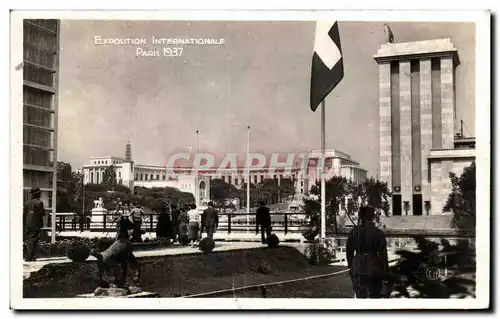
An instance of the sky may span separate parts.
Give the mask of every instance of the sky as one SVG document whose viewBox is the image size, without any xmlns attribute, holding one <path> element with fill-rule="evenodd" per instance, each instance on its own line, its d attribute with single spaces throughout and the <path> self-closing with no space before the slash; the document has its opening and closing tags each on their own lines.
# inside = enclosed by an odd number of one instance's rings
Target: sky
<svg viewBox="0 0 500 319">
<path fill-rule="evenodd" d="M 90 163 L 90 156 L 124 156 L 125 144 L 130 140 L 134 162 L 147 165 L 165 165 L 172 154 L 196 148 L 196 130 L 199 130 L 200 151 L 223 157 L 228 153 L 244 154 L 247 137 L 247 126 L 251 126 L 251 152 L 303 152 L 320 148 L 320 110 L 312 112 L 309 106 L 309 89 L 315 22 L 116 21 L 82 20 L 62 20 L 61 25 L 60 54 L 58 156 L 60 161 L 70 162 L 74 169 Z M 344 63 L 344 78 L 326 99 L 326 148 L 345 151 L 374 177 L 379 168 L 379 134 L 378 67 L 373 57 L 385 40 L 383 22 L 340 22 L 339 27 Z M 475 28 L 473 23 L 391 23 L 395 42 L 403 42 L 450 38 L 458 50 L 460 63 L 456 71 L 456 121 L 463 120 L 472 137 L 475 132 Z M 224 38 L 225 45 L 184 45 L 181 57 L 136 57 L 137 48 L 156 49 L 149 44 L 151 36 L 162 37 Z M 104 38 L 147 38 L 148 45 L 95 45 L 95 35 Z"/>
</svg>

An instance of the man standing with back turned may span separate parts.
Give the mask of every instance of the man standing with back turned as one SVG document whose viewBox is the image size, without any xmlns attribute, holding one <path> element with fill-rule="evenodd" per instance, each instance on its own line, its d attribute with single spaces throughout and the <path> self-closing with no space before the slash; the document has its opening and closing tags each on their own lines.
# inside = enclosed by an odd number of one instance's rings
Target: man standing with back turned
<svg viewBox="0 0 500 319">
<path fill-rule="evenodd" d="M 381 298 L 381 293 L 383 286 L 388 278 L 388 261 L 386 237 L 382 231 L 376 227 L 373 221 L 374 217 L 374 207 L 361 207 L 359 212 L 360 224 L 354 227 L 347 239 L 346 252 L 346 256 L 356 298 Z"/>
<path fill-rule="evenodd" d="M 265 202 L 261 201 L 263 202 L 260 202 L 260 206 L 257 210 L 256 215 L 256 234 L 258 234 L 259 230 L 259 225 L 261 229 L 261 236 L 262 242 L 264 245 L 267 241 L 267 237 L 269 237 L 271 233 L 271 219 L 270 212 L 269 208 L 265 206 Z"/>
<path fill-rule="evenodd" d="M 35 261 L 35 251 L 37 244 L 39 240 L 41 229 L 43 225 L 43 218 L 45 215 L 45 211 L 43 203 L 40 199 L 41 195 L 41 192 L 39 188 L 32 188 L 30 193 L 32 198 L 24 204 L 23 213 L 23 220 L 25 229 L 25 233 L 27 237 L 27 252 L 26 261 Z"/>
<path fill-rule="evenodd" d="M 203 232 L 204 229 L 206 229 L 207 235 L 210 239 L 213 239 L 213 235 L 218 225 L 218 214 L 217 210 L 214 209 L 212 201 L 208 203 L 208 208 L 204 210 L 201 220 L 201 228 L 200 232 Z"/>
</svg>

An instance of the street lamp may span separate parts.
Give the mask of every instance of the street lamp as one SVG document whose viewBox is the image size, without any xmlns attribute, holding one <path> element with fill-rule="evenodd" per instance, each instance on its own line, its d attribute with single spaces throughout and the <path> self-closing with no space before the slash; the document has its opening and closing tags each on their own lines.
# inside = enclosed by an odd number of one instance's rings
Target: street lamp
<svg viewBox="0 0 500 319">
<path fill-rule="evenodd" d="M 431 208 L 431 204 L 430 201 L 424 201 L 425 205 L 424 203 L 424 208 L 426 211 L 427 215 L 429 215 L 429 212 Z"/>
<path fill-rule="evenodd" d="M 408 215 L 408 211 L 410 210 L 410 206 L 409 201 L 404 201 L 404 203 L 403 207 L 405 211 L 406 215 Z"/>
</svg>

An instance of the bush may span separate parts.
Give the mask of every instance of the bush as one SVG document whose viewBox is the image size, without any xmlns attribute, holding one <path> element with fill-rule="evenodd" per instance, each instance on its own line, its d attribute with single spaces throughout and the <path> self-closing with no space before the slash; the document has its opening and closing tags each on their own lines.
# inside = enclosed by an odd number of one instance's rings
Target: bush
<svg viewBox="0 0 500 319">
<path fill-rule="evenodd" d="M 82 243 L 72 243 L 67 249 L 66 254 L 68 258 L 74 262 L 84 262 L 90 255 L 90 250 L 88 246 L 86 244 Z"/>
<path fill-rule="evenodd" d="M 278 237 L 274 234 L 271 234 L 267 239 L 267 243 L 269 248 L 276 248 L 278 247 L 280 242 Z"/>
<path fill-rule="evenodd" d="M 314 239 L 319 233 L 317 230 L 313 229 L 310 229 L 308 230 L 301 235 L 305 238 L 305 239 L 309 241 L 313 241 Z"/>
<path fill-rule="evenodd" d="M 182 234 L 181 236 L 180 234 L 178 239 L 180 244 L 184 245 L 188 245 L 189 241 L 188 235 L 186 234 Z"/>
<path fill-rule="evenodd" d="M 323 245 L 318 241 L 314 241 L 313 243 L 306 247 L 305 252 L 306 257 L 312 265 L 322 265 L 332 263 L 335 259 L 335 250 L 333 242 L 327 240 Z"/>
<path fill-rule="evenodd" d="M 202 239 L 201 240 L 199 244 L 199 249 L 205 253 L 211 252 L 215 247 L 215 243 L 213 239 L 206 237 Z"/>
</svg>

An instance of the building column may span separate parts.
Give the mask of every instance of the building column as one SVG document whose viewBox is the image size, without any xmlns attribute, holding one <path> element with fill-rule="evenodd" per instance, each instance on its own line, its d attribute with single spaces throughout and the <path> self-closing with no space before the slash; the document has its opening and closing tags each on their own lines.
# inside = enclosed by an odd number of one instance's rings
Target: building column
<svg viewBox="0 0 500 319">
<path fill-rule="evenodd" d="M 410 203 L 410 210 L 408 211 L 408 215 L 412 215 L 413 207 L 411 207 L 413 190 L 412 183 L 412 134 L 411 111 L 411 66 L 410 61 L 401 61 L 399 69 L 400 83 L 400 137 L 401 169 L 401 191 L 403 207 L 406 200 Z M 406 213 L 403 208 L 403 214 L 407 214 Z"/>
<path fill-rule="evenodd" d="M 391 67 L 390 63 L 381 63 L 379 66 L 379 95 L 380 123 L 380 179 L 388 184 L 388 188 L 392 191 L 392 154 L 391 131 Z"/>
<path fill-rule="evenodd" d="M 431 59 L 420 60 L 420 122 L 421 144 L 421 156 L 422 196 L 424 201 L 431 201 L 430 177 L 428 157 L 432 148 L 432 100 Z M 426 214 L 425 209 L 424 210 L 423 214 Z"/>
<path fill-rule="evenodd" d="M 443 57 L 440 62 L 441 72 L 441 113 L 442 135 L 442 149 L 450 149 L 454 148 L 454 137 L 455 103 L 454 92 L 453 57 Z"/>
</svg>

